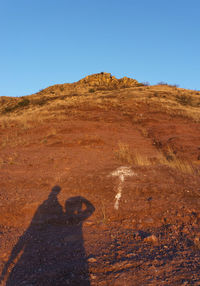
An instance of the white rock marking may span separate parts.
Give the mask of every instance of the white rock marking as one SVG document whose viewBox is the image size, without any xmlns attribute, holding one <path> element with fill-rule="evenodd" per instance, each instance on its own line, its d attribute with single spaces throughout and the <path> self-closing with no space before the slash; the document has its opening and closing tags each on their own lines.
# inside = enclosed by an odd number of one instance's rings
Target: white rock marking
<svg viewBox="0 0 200 286">
<path fill-rule="evenodd" d="M 110 174 L 112 175 L 110 176 L 115 176 L 119 177 L 119 180 L 118 191 L 115 197 L 115 202 L 114 207 L 117 211 L 119 207 L 119 201 L 122 195 L 122 189 L 123 183 L 126 177 L 136 175 L 131 169 L 130 167 L 123 166 L 118 168 Z"/>
</svg>

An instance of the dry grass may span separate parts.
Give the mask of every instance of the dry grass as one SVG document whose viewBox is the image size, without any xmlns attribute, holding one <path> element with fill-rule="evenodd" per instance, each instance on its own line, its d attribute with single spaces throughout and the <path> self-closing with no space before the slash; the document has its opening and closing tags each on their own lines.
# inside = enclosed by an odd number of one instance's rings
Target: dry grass
<svg viewBox="0 0 200 286">
<path fill-rule="evenodd" d="M 22 116 L 18 122 L 19 123 L 21 128 L 25 130 L 29 129 L 31 126 L 30 119 L 26 116 Z"/>
<path fill-rule="evenodd" d="M 172 160 L 168 160 L 164 157 L 162 153 L 160 153 L 160 155 L 155 162 L 152 162 L 151 158 L 146 157 L 138 153 L 135 153 L 133 161 L 135 165 L 140 166 L 160 165 L 164 165 L 181 172 L 187 174 L 195 174 L 199 173 L 199 170 L 193 165 L 188 161 L 183 159 L 177 158 L 175 155 Z"/>
<path fill-rule="evenodd" d="M 133 155 L 133 161 L 134 165 L 139 166 L 148 166 L 153 164 L 151 160 L 151 159 L 146 156 L 142 155 L 137 152 L 136 151 Z"/>
<path fill-rule="evenodd" d="M 2 118 L 0 122 L 1 128 L 4 129 L 9 128 L 9 120 L 7 120 L 4 118 Z"/>
<path fill-rule="evenodd" d="M 129 146 L 130 145 L 120 142 L 119 142 L 117 147 L 114 151 L 114 155 L 116 159 L 123 163 L 130 164 L 128 165 L 145 166 L 160 165 L 164 165 L 179 171 L 186 174 L 199 174 L 200 172 L 197 167 L 187 160 L 178 158 L 173 152 L 173 150 L 169 148 L 168 151 L 168 155 L 167 157 L 163 155 L 164 154 L 160 152 L 156 158 L 149 158 L 149 157 L 142 154 L 137 151 L 132 151 Z"/>
<path fill-rule="evenodd" d="M 116 108 L 123 109 L 125 115 L 131 107 L 131 110 L 139 104 L 144 104 L 153 111 L 164 112 L 176 116 L 186 117 L 194 120 L 198 122 L 200 121 L 199 107 L 200 105 L 200 92 L 173 87 L 167 85 L 144 87 L 131 87 L 127 89 L 120 89 L 120 92 L 116 90 L 107 90 L 105 94 L 98 92 L 94 94 L 88 92 L 88 89 L 83 87 L 77 90 L 74 86 L 67 85 L 57 85 L 48 88 L 36 94 L 21 98 L 1 98 L 0 101 L 0 124 L 3 128 L 7 128 L 7 119 L 3 119 L 3 116 L 7 115 L 13 118 L 16 117 L 20 118 L 22 128 L 27 129 L 31 127 L 31 121 L 38 122 L 40 118 L 44 119 L 51 116 L 56 113 L 63 112 L 69 113 L 80 110 L 82 104 L 85 105 L 103 109 Z M 31 113 L 34 118 L 31 120 Z M 52 97 L 52 90 L 54 94 Z M 63 89 L 65 94 L 63 95 Z"/>
<path fill-rule="evenodd" d="M 1 157 L 0 160 L 0 169 L 3 167 L 4 161 Z"/>
<path fill-rule="evenodd" d="M 200 104 L 200 92 L 169 87 L 169 86 L 153 86 L 146 90 L 137 90 L 137 95 L 134 90 L 130 89 L 129 94 L 126 98 L 129 98 L 129 106 L 136 106 L 136 104 L 142 104 L 148 106 L 148 110 L 154 112 L 164 112 L 171 115 L 171 116 L 182 117 L 186 118 L 191 119 L 196 122 L 200 122 L 200 114 L 199 110 Z M 131 103 L 131 99 L 135 99 Z M 134 122 L 134 117 L 133 120 Z"/>
<path fill-rule="evenodd" d="M 161 164 L 166 165 L 170 167 L 178 170 L 184 173 L 191 174 L 195 174 L 193 173 L 199 172 L 192 163 L 184 159 L 178 158 L 174 153 L 170 146 L 168 146 L 167 151 L 168 152 L 163 155 L 162 153 L 160 157 L 160 162 Z"/>
<path fill-rule="evenodd" d="M 16 132 L 17 133 L 15 133 L 11 135 L 5 135 L 5 136 L 1 138 L 0 144 L 1 148 L 10 147 L 15 147 L 20 145 L 22 146 L 27 144 L 28 143 L 29 143 L 27 139 L 23 138 Z"/>
<path fill-rule="evenodd" d="M 8 165 L 13 165 L 17 164 L 18 156 L 18 154 L 17 153 L 13 153 L 11 154 L 6 158 L 2 158 L 1 156 L 0 161 L 0 168 L 1 168 L 5 165 L 10 164 Z"/>
<path fill-rule="evenodd" d="M 199 109 L 195 108 L 189 108 L 187 107 L 183 109 L 178 108 L 180 109 L 168 108 L 166 111 L 166 113 L 171 115 L 173 116 L 177 116 L 189 119 L 189 120 L 193 120 L 195 122 L 200 122 L 200 114 Z"/>
<path fill-rule="evenodd" d="M 39 142 L 42 144 L 46 144 L 48 141 L 47 137 L 45 137 Z"/>
<path fill-rule="evenodd" d="M 8 164 L 13 165 L 17 163 L 18 156 L 17 153 L 14 153 L 12 154 L 8 157 L 7 162 Z"/>
<path fill-rule="evenodd" d="M 7 135 L 1 138 L 1 146 L 2 148 L 7 146 L 8 145 L 10 141 L 10 137 Z"/>
<path fill-rule="evenodd" d="M 189 164 L 191 163 L 185 160 L 182 160 L 178 158 L 176 158 L 172 161 L 165 160 L 161 161 L 161 163 L 168 166 L 172 168 L 180 171 L 187 174 L 195 174 L 196 172 L 200 172 L 191 164 Z"/>
<path fill-rule="evenodd" d="M 140 124 L 137 128 L 140 132 L 143 137 L 148 138 L 149 137 L 149 133 L 146 127 L 145 127 L 141 125 Z"/>
<path fill-rule="evenodd" d="M 19 115 L 17 114 L 8 115 L 4 115 L 0 117 L 0 127 L 3 129 L 8 129 L 12 126 L 18 127 L 25 130 L 29 129 L 42 123 L 44 119 L 43 119 L 42 115 L 38 112 L 31 111 L 27 111 L 24 113 Z"/>
<path fill-rule="evenodd" d="M 52 127 L 48 132 L 46 136 L 49 137 L 55 136 L 57 133 L 57 132 L 56 128 L 54 128 Z"/>
<path fill-rule="evenodd" d="M 132 153 L 131 153 L 129 145 L 122 142 L 119 142 L 117 147 L 114 151 L 114 154 L 115 158 L 123 163 L 132 164 L 133 162 Z"/>
</svg>

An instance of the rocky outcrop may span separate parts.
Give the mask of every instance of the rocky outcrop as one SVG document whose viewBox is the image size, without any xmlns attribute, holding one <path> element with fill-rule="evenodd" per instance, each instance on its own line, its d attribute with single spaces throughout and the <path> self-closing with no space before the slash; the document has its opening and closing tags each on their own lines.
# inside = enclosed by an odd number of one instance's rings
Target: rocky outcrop
<svg viewBox="0 0 200 286">
<path fill-rule="evenodd" d="M 132 87 L 143 86 L 143 84 L 138 82 L 137 80 L 126 77 L 124 77 L 120 79 L 118 79 L 110 73 L 101 72 L 101 73 L 94 74 L 87 76 L 84 78 L 76 82 L 72 83 L 59 84 L 51 86 L 37 93 L 38 94 L 53 96 L 56 94 L 65 94 L 73 92 L 93 92 L 100 90 L 113 90 L 123 88 L 128 88 Z"/>
<path fill-rule="evenodd" d="M 111 73 L 107 73 L 104 72 L 100 73 L 87 76 L 76 83 L 73 85 L 85 87 L 102 88 L 123 88 L 139 86 L 141 85 L 137 80 L 126 77 L 120 78 L 122 79 L 117 79 L 116 77 L 111 75 Z"/>
</svg>

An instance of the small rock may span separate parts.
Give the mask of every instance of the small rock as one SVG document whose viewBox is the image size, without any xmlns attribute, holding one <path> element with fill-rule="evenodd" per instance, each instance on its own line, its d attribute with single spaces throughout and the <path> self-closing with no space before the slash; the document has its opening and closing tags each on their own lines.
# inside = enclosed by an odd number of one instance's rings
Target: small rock
<svg viewBox="0 0 200 286">
<path fill-rule="evenodd" d="M 90 277 L 93 281 L 94 280 L 96 279 L 96 275 L 92 274 L 91 273 Z"/>
<path fill-rule="evenodd" d="M 0 257 L 4 258 L 8 258 L 8 253 L 4 252 L 6 253 L 3 253 Z"/>
<path fill-rule="evenodd" d="M 86 220 L 85 225 L 90 226 L 94 225 L 94 222 L 90 221 L 87 221 Z"/>
<path fill-rule="evenodd" d="M 107 286 L 108 285 L 106 281 L 99 281 L 98 284 L 100 286 Z"/>
<path fill-rule="evenodd" d="M 197 235 L 194 239 L 194 243 L 199 249 L 200 247 L 200 239 Z"/>
<path fill-rule="evenodd" d="M 155 244 L 158 243 L 158 239 L 155 235 L 151 235 L 147 237 L 144 239 L 144 242 L 150 242 Z"/>
<path fill-rule="evenodd" d="M 92 257 L 88 259 L 88 263 L 89 262 L 93 263 L 97 261 L 94 257 Z"/>
<path fill-rule="evenodd" d="M 153 218 L 149 217 L 145 218 L 144 221 L 146 223 L 150 223 L 148 224 L 154 223 L 154 222 Z"/>
</svg>

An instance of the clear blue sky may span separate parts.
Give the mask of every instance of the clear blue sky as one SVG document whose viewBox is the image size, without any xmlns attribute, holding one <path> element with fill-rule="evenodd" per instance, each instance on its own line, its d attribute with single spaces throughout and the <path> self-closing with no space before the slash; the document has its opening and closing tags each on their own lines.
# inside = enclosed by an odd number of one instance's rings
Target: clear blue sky
<svg viewBox="0 0 200 286">
<path fill-rule="evenodd" d="M 34 93 L 41 89 L 57 83 L 74 82 L 89 74 L 105 71 L 111 73 L 117 77 L 129 76 L 141 82 L 147 81 L 151 84 L 155 84 L 160 81 L 164 81 L 170 84 L 178 84 L 182 87 L 200 90 L 200 0 L 90 0 L 0 0 L 0 96 L 21 96 Z"/>
</svg>

